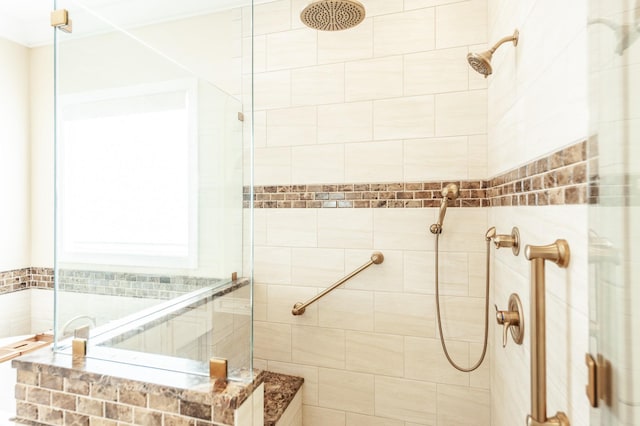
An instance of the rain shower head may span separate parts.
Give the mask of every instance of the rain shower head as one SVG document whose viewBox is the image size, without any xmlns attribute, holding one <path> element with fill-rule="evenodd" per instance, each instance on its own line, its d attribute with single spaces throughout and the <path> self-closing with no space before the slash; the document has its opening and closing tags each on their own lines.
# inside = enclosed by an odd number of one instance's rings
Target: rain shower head
<svg viewBox="0 0 640 426">
<path fill-rule="evenodd" d="M 318 0 L 312 2 L 303 9 L 300 15 L 301 21 L 310 28 L 326 31 L 335 31 L 347 29 L 355 26 L 364 20 L 366 12 L 364 7 L 358 0 Z"/>
<path fill-rule="evenodd" d="M 492 73 L 491 59 L 494 52 L 503 44 L 512 41 L 515 47 L 517 45 L 519 37 L 519 32 L 516 28 L 513 35 L 505 37 L 500 40 L 488 51 L 477 53 L 472 52 L 467 55 L 467 59 L 471 67 L 477 72 L 481 74 L 486 78 Z"/>
</svg>

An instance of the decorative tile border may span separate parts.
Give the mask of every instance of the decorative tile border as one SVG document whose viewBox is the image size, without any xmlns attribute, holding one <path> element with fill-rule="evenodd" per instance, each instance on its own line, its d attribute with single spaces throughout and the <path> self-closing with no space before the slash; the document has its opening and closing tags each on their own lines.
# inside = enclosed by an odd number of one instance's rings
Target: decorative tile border
<svg viewBox="0 0 640 426">
<path fill-rule="evenodd" d="M 587 202 L 587 142 L 581 142 L 555 152 L 547 156 L 488 180 L 435 181 L 407 183 L 361 183 L 355 184 L 256 186 L 254 190 L 253 202 L 254 208 L 410 208 L 439 207 L 442 198 L 441 191 L 448 183 L 456 183 L 460 188 L 460 195 L 457 200 L 448 203 L 451 207 L 526 206 L 561 205 L 566 204 L 583 204 Z M 251 201 L 250 187 L 244 187 L 244 207 L 248 208 Z"/>
<path fill-rule="evenodd" d="M 449 205 L 461 207 L 482 207 L 486 196 L 486 181 L 447 181 L 445 182 L 400 183 L 343 184 L 337 185 L 304 185 L 282 186 L 267 186 L 255 187 L 254 201 L 255 208 L 410 208 L 435 207 L 440 205 L 441 191 L 444 185 L 455 182 L 461 189 L 460 197 Z M 248 207 L 249 194 L 245 192 L 245 207 Z"/>
<path fill-rule="evenodd" d="M 587 141 L 576 144 L 555 152 L 552 154 L 500 175 L 488 181 L 487 197 L 490 201 L 490 206 L 534 206 L 576 204 L 583 204 L 587 202 L 588 173 L 587 160 Z"/>
<path fill-rule="evenodd" d="M 182 276 L 175 276 L 163 274 L 142 274 L 123 272 L 112 272 L 62 269 L 59 273 L 59 287 L 61 291 L 141 298 L 146 298 L 168 300 L 196 290 L 221 284 L 224 280 L 213 278 Z"/>
<path fill-rule="evenodd" d="M 30 267 L 10 271 L 0 272 L 0 294 L 10 293 L 31 288 L 40 288 L 53 289 L 53 269 L 47 268 Z"/>
<path fill-rule="evenodd" d="M 126 297 L 144 298 L 168 300 L 196 290 L 221 284 L 227 281 L 215 278 L 183 276 L 174 276 L 163 274 L 142 274 L 121 272 L 88 271 L 82 270 L 59 270 L 59 287 L 62 291 L 103 295 L 114 295 Z M 54 272 L 52 268 L 29 267 L 0 273 L 0 295 L 33 288 L 54 289 Z"/>
</svg>

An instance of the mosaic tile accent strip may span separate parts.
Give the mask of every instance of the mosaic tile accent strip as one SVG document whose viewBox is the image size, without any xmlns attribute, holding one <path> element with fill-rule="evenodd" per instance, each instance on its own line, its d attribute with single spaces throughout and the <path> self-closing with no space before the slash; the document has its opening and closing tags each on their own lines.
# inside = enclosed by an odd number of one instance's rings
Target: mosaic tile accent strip
<svg viewBox="0 0 640 426">
<path fill-rule="evenodd" d="M 0 294 L 10 293 L 31 288 L 40 288 L 53 289 L 53 270 L 50 268 L 45 268 L 29 267 L 10 271 L 0 272 Z"/>
<path fill-rule="evenodd" d="M 583 204 L 587 202 L 587 149 L 586 142 L 581 142 L 555 152 L 547 156 L 488 180 L 435 181 L 406 183 L 367 183 L 353 184 L 258 186 L 254 187 L 253 202 L 254 208 L 412 208 L 439 207 L 442 198 L 441 191 L 448 183 L 456 183 L 460 188 L 460 195 L 457 200 L 449 202 L 450 207 L 530 206 L 573 204 Z M 244 207 L 249 208 L 251 201 L 250 187 L 244 187 Z"/>
<path fill-rule="evenodd" d="M 49 351 L 41 351 L 12 362 L 17 371 L 16 399 L 17 403 L 17 419 L 31 424 L 58 425 L 118 424 L 123 425 L 191 425 L 206 426 L 234 424 L 234 412 L 264 380 L 264 372 L 256 370 L 247 383 L 212 380 L 207 377 L 181 377 L 185 386 L 158 384 L 158 370 L 149 370 L 149 374 L 155 375 L 154 380 L 146 381 L 117 377 L 99 370 L 119 371 L 123 368 L 107 362 L 94 363 L 102 367 L 92 369 L 85 366 L 72 368 L 72 359 L 53 358 Z"/>
<path fill-rule="evenodd" d="M 584 141 L 555 152 L 550 155 L 493 178 L 489 181 L 487 195 L 491 206 L 540 206 L 551 205 L 584 204 L 588 201 L 587 193 L 588 183 L 587 141 Z"/>
<path fill-rule="evenodd" d="M 409 208 L 436 207 L 440 205 L 441 193 L 442 188 L 450 183 L 456 183 L 461 189 L 460 197 L 449 205 L 461 207 L 481 207 L 485 197 L 486 182 L 482 181 L 448 181 L 442 182 L 347 184 L 341 185 L 304 185 L 282 186 L 267 186 L 255 187 L 254 201 L 255 208 Z M 245 207 L 249 206 L 248 187 L 245 191 Z"/>
<path fill-rule="evenodd" d="M 146 298 L 168 300 L 195 290 L 221 284 L 224 280 L 213 278 L 165 275 L 161 274 L 140 274 L 124 272 L 112 272 L 63 269 L 59 271 L 59 287 L 62 291 L 141 298 Z"/>
<path fill-rule="evenodd" d="M 196 290 L 221 284 L 228 281 L 214 278 L 183 276 L 174 276 L 162 274 L 141 274 L 121 272 L 88 271 L 82 270 L 59 270 L 59 286 L 62 291 L 107 295 L 168 300 Z M 9 293 L 33 288 L 54 289 L 54 272 L 52 268 L 31 267 L 10 271 L 0 272 L 0 294 Z"/>
</svg>

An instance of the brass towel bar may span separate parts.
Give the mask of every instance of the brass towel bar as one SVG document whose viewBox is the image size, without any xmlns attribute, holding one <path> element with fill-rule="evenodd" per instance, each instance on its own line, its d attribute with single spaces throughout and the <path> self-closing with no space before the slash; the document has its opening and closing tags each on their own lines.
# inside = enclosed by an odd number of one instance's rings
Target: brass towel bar
<svg viewBox="0 0 640 426">
<path fill-rule="evenodd" d="M 526 258 L 531 261 L 530 331 L 531 343 L 531 408 L 532 412 L 527 418 L 527 426 L 570 426 L 570 421 L 565 413 L 559 411 L 554 417 L 547 417 L 546 355 L 546 345 L 545 264 L 547 260 L 554 262 L 561 268 L 566 268 L 570 260 L 570 249 L 567 241 L 560 239 L 546 246 L 537 246 L 527 245 L 525 249 Z"/>
<path fill-rule="evenodd" d="M 374 264 L 379 264 L 383 262 L 384 258 L 383 254 L 380 252 L 374 252 L 371 256 L 370 261 L 366 263 L 325 290 L 304 303 L 299 302 L 294 305 L 292 311 L 292 315 L 302 315 L 305 311 L 307 306 L 308 306 L 320 299 L 347 281 L 367 268 Z"/>
</svg>

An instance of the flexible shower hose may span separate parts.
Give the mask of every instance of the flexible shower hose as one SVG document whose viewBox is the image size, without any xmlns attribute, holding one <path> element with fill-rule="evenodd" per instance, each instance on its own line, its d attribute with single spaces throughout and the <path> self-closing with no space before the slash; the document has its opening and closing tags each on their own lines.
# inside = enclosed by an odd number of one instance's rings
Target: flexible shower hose
<svg viewBox="0 0 640 426">
<path fill-rule="evenodd" d="M 468 368 L 461 367 L 453 360 L 448 351 L 443 333 L 440 308 L 439 285 L 439 234 L 437 232 L 435 242 L 435 287 L 436 301 L 437 321 L 440 339 L 441 344 L 445 355 L 448 361 L 453 367 L 462 372 L 471 372 L 477 369 L 482 363 L 486 354 L 488 338 L 488 322 L 489 300 L 490 272 L 490 247 L 491 239 L 487 238 L 486 241 L 487 246 L 486 251 L 486 281 L 485 304 L 484 342 L 481 356 L 479 360 L 472 366 Z"/>
</svg>

